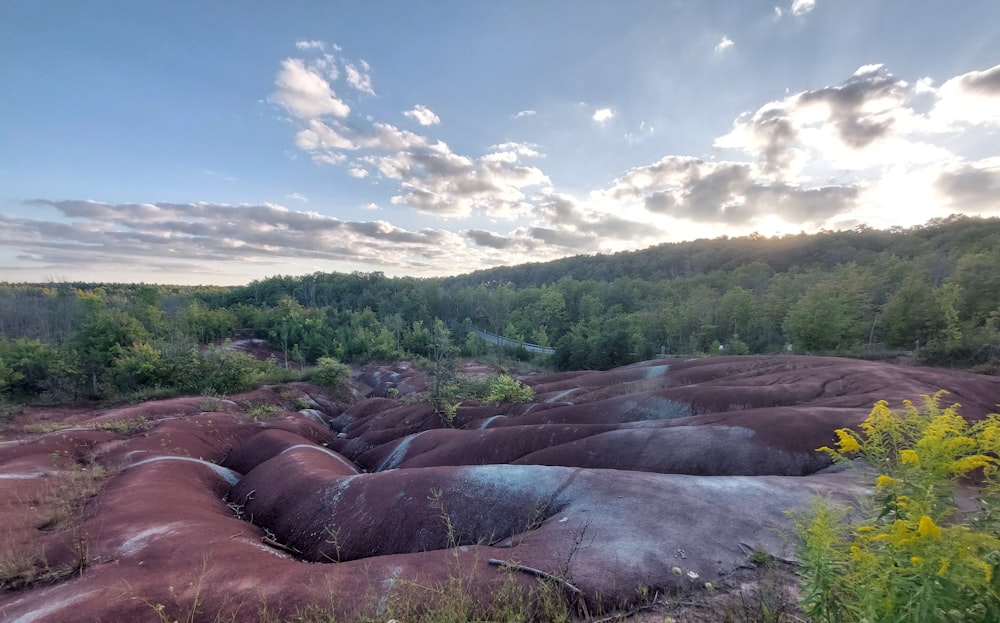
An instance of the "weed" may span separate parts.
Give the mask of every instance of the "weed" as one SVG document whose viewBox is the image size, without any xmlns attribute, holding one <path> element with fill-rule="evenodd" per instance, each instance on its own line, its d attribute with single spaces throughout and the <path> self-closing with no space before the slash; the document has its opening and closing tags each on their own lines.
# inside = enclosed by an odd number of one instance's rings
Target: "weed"
<svg viewBox="0 0 1000 623">
<path fill-rule="evenodd" d="M 98 423 L 92 426 L 94 429 L 114 432 L 126 435 L 132 435 L 149 430 L 150 426 L 149 420 L 141 415 L 133 418 L 120 418 Z"/>
<path fill-rule="evenodd" d="M 202 412 L 216 412 L 221 410 L 224 396 L 218 393 L 214 388 L 206 387 L 201 392 L 202 399 L 200 403 L 199 407 Z"/>
<path fill-rule="evenodd" d="M 85 503 L 99 491 L 107 474 L 104 468 L 98 465 L 79 467 L 53 476 L 53 484 L 49 490 L 32 504 L 47 510 L 45 518 L 37 527 L 41 531 L 69 531 L 71 535 L 71 546 L 74 556 L 73 560 L 54 566 L 48 561 L 39 535 L 27 542 L 18 543 L 12 538 L 6 538 L 0 541 L 0 588 L 16 590 L 27 588 L 37 584 L 55 582 L 83 572 L 89 564 L 90 555 L 89 542 L 83 528 L 81 514 Z"/>
<path fill-rule="evenodd" d="M 24 425 L 22 428 L 22 432 L 26 434 L 46 434 L 63 430 L 74 428 L 74 424 L 60 422 L 56 423 L 41 423 Z"/>
<path fill-rule="evenodd" d="M 250 407 L 247 413 L 254 421 L 262 421 L 271 419 L 281 412 L 279 408 L 273 405 L 261 403 Z"/>
</svg>

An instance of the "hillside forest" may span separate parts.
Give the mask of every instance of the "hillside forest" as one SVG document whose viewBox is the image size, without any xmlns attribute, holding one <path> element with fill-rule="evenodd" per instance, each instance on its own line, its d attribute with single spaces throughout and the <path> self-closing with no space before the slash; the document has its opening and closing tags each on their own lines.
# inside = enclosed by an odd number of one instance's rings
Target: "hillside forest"
<svg viewBox="0 0 1000 623">
<path fill-rule="evenodd" d="M 664 244 L 644 250 L 492 269 L 449 278 L 388 277 L 381 273 L 314 273 L 301 276 L 274 276 L 236 287 L 68 283 L 0 283 L 0 398 L 9 402 L 58 402 L 84 398 L 112 399 L 182 392 L 237 392 L 266 379 L 303 373 L 321 360 L 357 363 L 406 357 L 431 358 L 442 349 L 469 357 L 492 357 L 497 364 L 534 357 L 539 365 L 560 370 L 605 369 L 653 357 L 792 352 L 867 357 L 915 356 L 924 363 L 996 371 L 1000 355 L 1000 220 L 953 216 L 908 229 L 831 231 L 775 237 L 752 236 Z M 518 348 L 504 354 L 469 333 L 475 327 L 516 341 L 553 348 L 555 355 L 537 355 Z M 241 337 L 265 339 L 281 355 L 263 363 L 237 350 L 219 347 Z"/>
</svg>

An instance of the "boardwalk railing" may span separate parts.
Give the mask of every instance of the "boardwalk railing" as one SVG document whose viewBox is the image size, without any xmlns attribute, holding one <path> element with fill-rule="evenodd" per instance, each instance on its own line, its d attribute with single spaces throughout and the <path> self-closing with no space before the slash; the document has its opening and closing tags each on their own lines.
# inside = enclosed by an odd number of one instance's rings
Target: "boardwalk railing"
<svg viewBox="0 0 1000 623">
<path fill-rule="evenodd" d="M 506 348 L 517 348 L 522 347 L 529 352 L 547 354 L 551 355 L 556 353 L 554 348 L 545 347 L 534 344 L 524 343 L 473 328 L 471 331 L 477 338 L 495 345 L 498 344 Z"/>
</svg>

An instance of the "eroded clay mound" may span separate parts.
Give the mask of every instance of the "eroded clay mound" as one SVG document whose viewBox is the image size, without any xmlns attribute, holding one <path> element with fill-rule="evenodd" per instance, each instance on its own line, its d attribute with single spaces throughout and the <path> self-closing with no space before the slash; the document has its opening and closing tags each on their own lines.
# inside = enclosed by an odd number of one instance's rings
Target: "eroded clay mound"
<svg viewBox="0 0 1000 623">
<path fill-rule="evenodd" d="M 960 402 L 964 416 L 974 420 L 994 410 L 1000 395 L 1000 379 L 965 373 L 838 358 L 785 356 L 781 357 L 726 357 L 692 360 L 655 360 L 609 371 L 527 377 L 539 402 L 525 405 L 502 405 L 491 413 L 479 404 L 458 408 L 457 431 L 427 430 L 442 426 L 428 411 L 415 418 L 410 408 L 383 402 L 361 403 L 342 418 L 342 436 L 334 445 L 366 470 L 451 465 L 472 465 L 493 462 L 552 465 L 698 475 L 807 475 L 830 465 L 828 459 L 814 450 L 832 442 L 833 429 L 859 425 L 876 401 L 886 399 L 895 405 L 944 388 L 951 392 L 942 403 Z"/>
<path fill-rule="evenodd" d="M 877 399 L 897 401 L 946 388 L 967 417 L 982 417 L 1000 397 L 1000 379 L 960 373 L 831 358 L 791 357 L 736 357 L 686 361 L 658 360 L 614 370 L 528 377 L 538 399 L 533 404 L 492 406 L 467 402 L 459 410 L 452 429 L 430 403 L 370 397 L 347 408 L 307 384 L 265 389 L 226 400 L 178 399 L 71 417 L 69 429 L 26 430 L 20 439 L 0 443 L 0 527 L 5 562 L 20 556 L 21 575 L 7 575 L 0 597 L 0 619 L 20 622 L 82 620 L 259 620 L 262 612 L 286 620 L 310 606 L 343 620 L 383 607 L 401 590 L 434 587 L 460 575 L 468 592 L 483 600 L 512 577 L 487 561 L 497 559 L 539 569 L 572 582 L 584 595 L 591 610 L 636 602 L 639 585 L 676 593 L 698 592 L 706 580 L 719 586 L 758 549 L 786 559 L 794 556 L 786 511 L 803 509 L 818 492 L 850 499 L 866 494 L 849 472 L 832 473 L 816 447 L 833 441 L 832 429 L 859 423 Z M 353 395 L 394 387 L 403 394 L 411 367 L 385 366 L 366 370 Z M 528 591 L 538 580 L 515 570 L 515 586 Z M 43 419 L 50 426 L 59 418 L 48 413 Z"/>
</svg>

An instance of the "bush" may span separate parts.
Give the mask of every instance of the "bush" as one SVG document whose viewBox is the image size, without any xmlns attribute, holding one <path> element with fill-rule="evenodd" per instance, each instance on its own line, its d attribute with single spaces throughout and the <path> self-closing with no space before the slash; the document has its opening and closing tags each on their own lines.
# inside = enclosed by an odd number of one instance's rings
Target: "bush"
<svg viewBox="0 0 1000 623">
<path fill-rule="evenodd" d="M 1000 448 L 1000 415 L 995 414 L 972 425 L 957 414 L 957 405 L 940 408 L 941 393 L 925 397 L 921 409 L 907 401 L 902 412 L 892 412 L 885 401 L 877 403 L 859 430 L 837 429 L 837 448 L 819 448 L 841 463 L 860 457 L 879 473 L 874 482 L 877 504 L 854 522 L 846 522 L 847 512 L 819 502 L 808 518 L 798 523 L 804 590 L 803 610 L 815 621 L 828 622 L 855 620 L 925 623 L 937 622 L 970 623 L 1000 620 L 1000 482 L 997 477 Z M 959 508 L 955 500 L 960 479 L 975 487 L 978 503 Z"/>
<path fill-rule="evenodd" d="M 186 392 L 200 392 L 208 388 L 221 394 L 232 394 L 253 389 L 267 380 L 279 376 L 280 368 L 272 361 L 259 361 L 249 354 L 231 349 L 221 348 L 214 348 L 203 352 L 194 349 L 186 354 L 181 361 L 176 362 L 179 368 L 178 386 Z"/>
<path fill-rule="evenodd" d="M 310 380 L 317 384 L 334 391 L 344 388 L 344 380 L 350 376 L 350 368 L 346 365 L 331 357 L 322 357 L 317 360 L 317 366 L 311 370 L 309 376 Z"/>
<path fill-rule="evenodd" d="M 169 363 L 163 357 L 161 351 L 148 344 L 137 343 L 127 348 L 116 346 L 114 350 L 115 355 L 110 368 L 107 372 L 111 385 L 118 391 L 124 393 L 133 392 L 142 388 L 167 386 L 171 384 L 173 380 L 174 371 Z"/>
<path fill-rule="evenodd" d="M 7 390 L 17 396 L 36 396 L 47 391 L 60 380 L 70 377 L 75 371 L 61 350 L 35 339 L 27 339 L 7 340 L 0 337 L 0 391 Z"/>
<path fill-rule="evenodd" d="M 484 401 L 493 405 L 498 405 L 502 403 L 516 403 L 529 402 L 534 399 L 534 392 L 530 387 L 515 379 L 506 374 L 499 374 L 490 381 L 487 394 Z"/>
</svg>

